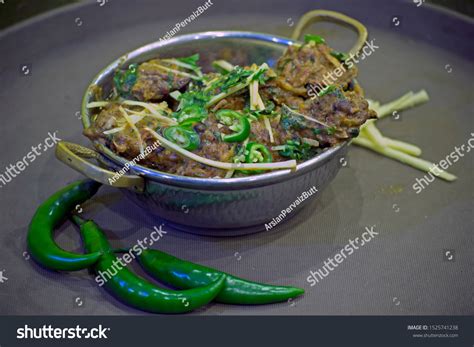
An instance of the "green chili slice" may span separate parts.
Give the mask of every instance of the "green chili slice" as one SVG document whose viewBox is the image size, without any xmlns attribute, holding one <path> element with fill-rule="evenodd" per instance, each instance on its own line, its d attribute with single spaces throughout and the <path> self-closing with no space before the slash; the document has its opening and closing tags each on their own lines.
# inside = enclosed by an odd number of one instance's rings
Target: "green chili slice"
<svg viewBox="0 0 474 347">
<path fill-rule="evenodd" d="M 268 148 L 264 145 L 259 143 L 253 142 L 249 142 L 246 147 L 245 154 L 245 159 L 246 163 L 269 163 L 273 161 L 272 155 Z"/>
<path fill-rule="evenodd" d="M 200 138 L 198 134 L 194 130 L 181 126 L 172 126 L 165 129 L 163 133 L 164 137 L 170 141 L 171 141 L 183 148 L 190 151 L 194 150 L 198 148 L 200 144 Z"/>
<path fill-rule="evenodd" d="M 264 145 L 259 143 L 253 142 L 249 142 L 246 146 L 244 151 L 245 155 L 245 163 L 269 163 L 273 161 L 273 157 L 269 149 Z M 256 170 L 252 171 L 248 170 L 241 170 L 239 171 L 245 174 L 255 174 L 262 173 L 262 170 Z"/>
<path fill-rule="evenodd" d="M 228 109 L 220 109 L 216 114 L 216 118 L 222 123 L 228 126 L 235 132 L 231 134 L 227 134 L 222 137 L 225 142 L 241 142 L 248 138 L 250 134 L 251 126 L 249 121 L 247 117 L 236 111 Z"/>
<path fill-rule="evenodd" d="M 202 107 L 198 105 L 188 105 L 178 112 L 177 120 L 180 125 L 186 127 L 192 126 L 196 123 L 203 121 L 207 116 L 207 111 Z"/>
</svg>

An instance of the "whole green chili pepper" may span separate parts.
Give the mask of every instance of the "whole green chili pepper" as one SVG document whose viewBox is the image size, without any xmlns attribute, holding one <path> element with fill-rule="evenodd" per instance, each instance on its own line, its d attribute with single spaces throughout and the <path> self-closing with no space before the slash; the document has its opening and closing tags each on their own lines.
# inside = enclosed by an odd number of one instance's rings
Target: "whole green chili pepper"
<svg viewBox="0 0 474 347">
<path fill-rule="evenodd" d="M 66 251 L 60 248 L 55 242 L 53 237 L 54 229 L 67 215 L 71 211 L 78 205 L 86 201 L 94 195 L 100 187 L 100 183 L 90 180 L 76 181 L 55 193 L 39 206 L 30 223 L 27 238 L 27 244 L 30 255 L 39 263 L 47 268 L 57 270 L 71 271 L 80 270 L 88 267 L 97 261 L 101 254 L 100 252 L 93 252 L 86 254 L 79 254 Z"/>
<path fill-rule="evenodd" d="M 286 301 L 291 298 L 294 298 L 303 294 L 304 290 L 299 288 L 284 286 L 275 286 L 248 281 L 217 270 L 182 260 L 160 251 L 148 249 L 142 252 L 138 257 L 140 263 L 146 272 L 167 284 L 182 289 L 196 288 L 211 283 L 224 274 L 226 275 L 225 286 L 215 299 L 218 302 L 230 304 L 265 304 Z"/>
<path fill-rule="evenodd" d="M 241 142 L 248 138 L 249 134 L 250 136 L 251 127 L 250 123 L 247 117 L 236 111 L 228 109 L 221 109 L 215 114 L 217 119 L 222 123 L 228 126 L 235 133 L 224 135 L 222 139 L 226 142 Z"/>
<path fill-rule="evenodd" d="M 225 275 L 218 276 L 213 280 L 198 288 L 180 291 L 167 290 L 156 286 L 135 274 L 125 267 L 121 267 L 108 281 L 104 281 L 104 287 L 113 295 L 122 300 L 127 304 L 136 308 L 146 311 L 158 313 L 180 313 L 189 312 L 205 305 L 212 301 L 219 293 L 222 290 L 225 283 Z M 85 221 L 76 216 L 73 216 L 74 221 L 79 224 L 85 247 L 88 252 L 99 252 L 104 253 L 94 266 L 95 273 L 106 272 L 117 267 L 117 259 L 104 234 L 98 225 L 92 221 Z"/>
<path fill-rule="evenodd" d="M 181 126 L 171 126 L 162 131 L 165 138 L 177 144 L 181 147 L 187 150 L 191 151 L 198 148 L 200 144 L 200 139 L 199 135 L 194 130 Z"/>
</svg>

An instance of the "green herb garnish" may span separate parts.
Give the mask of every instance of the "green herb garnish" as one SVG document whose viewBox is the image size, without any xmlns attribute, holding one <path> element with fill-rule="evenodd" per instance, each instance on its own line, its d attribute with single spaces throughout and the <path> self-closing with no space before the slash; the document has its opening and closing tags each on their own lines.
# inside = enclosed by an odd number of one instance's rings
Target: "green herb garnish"
<svg viewBox="0 0 474 347">
<path fill-rule="evenodd" d="M 195 54 L 188 57 L 176 58 L 176 60 L 177 60 L 184 63 L 197 69 L 200 69 L 200 66 L 196 63 L 198 62 L 200 57 L 198 53 Z"/>
<path fill-rule="evenodd" d="M 283 114 L 281 118 L 280 123 L 285 130 L 293 129 L 298 130 L 304 129 L 308 127 L 306 123 L 304 118 L 290 114 Z"/>
<path fill-rule="evenodd" d="M 239 66 L 236 66 L 235 68 L 222 78 L 212 84 L 212 89 L 216 89 L 219 88 L 221 92 L 226 92 L 232 87 L 240 83 L 245 83 L 248 77 L 252 75 L 253 71 L 249 70 L 246 70 Z"/>
<path fill-rule="evenodd" d="M 330 127 L 320 128 L 316 128 L 312 129 L 313 133 L 313 134 L 318 135 L 322 134 L 324 132 L 329 135 L 333 135 L 336 133 L 337 129 L 337 128 L 333 126 L 328 126 Z"/>
<path fill-rule="evenodd" d="M 340 99 L 345 99 L 345 97 L 339 88 L 335 85 L 331 85 L 321 90 L 318 94 L 317 93 L 318 97 L 323 97 L 321 96 L 332 94 L 336 96 Z"/>
<path fill-rule="evenodd" d="M 121 97 L 125 98 L 129 98 L 131 91 L 137 80 L 138 68 L 138 64 L 130 64 L 127 70 L 118 70 L 116 71 L 113 79 L 115 88 L 116 88 L 117 92 Z"/>
<path fill-rule="evenodd" d="M 340 62 L 344 62 L 349 59 L 349 55 L 345 53 L 333 50 L 330 54 L 340 61 Z"/>
<path fill-rule="evenodd" d="M 199 89 L 195 89 L 191 88 L 190 90 L 177 96 L 178 100 L 179 100 L 178 111 L 173 113 L 174 118 L 178 121 L 179 124 L 184 126 L 191 125 L 204 120 L 208 115 L 206 107 L 207 102 L 210 100 L 210 94 Z"/>
<path fill-rule="evenodd" d="M 329 135 L 333 135 L 335 134 L 337 130 L 336 127 L 332 126 L 331 126 L 327 128 L 325 128 L 326 133 Z"/>
<path fill-rule="evenodd" d="M 279 154 L 284 157 L 286 157 L 297 160 L 305 160 L 313 156 L 315 152 L 314 148 L 308 144 L 300 141 L 301 140 L 288 140 L 285 145 L 278 147 L 284 147 L 279 150 Z"/>
<path fill-rule="evenodd" d="M 326 43 L 325 39 L 318 35 L 306 34 L 304 37 L 304 39 L 305 43 L 314 42 L 317 44 L 326 44 Z"/>
</svg>

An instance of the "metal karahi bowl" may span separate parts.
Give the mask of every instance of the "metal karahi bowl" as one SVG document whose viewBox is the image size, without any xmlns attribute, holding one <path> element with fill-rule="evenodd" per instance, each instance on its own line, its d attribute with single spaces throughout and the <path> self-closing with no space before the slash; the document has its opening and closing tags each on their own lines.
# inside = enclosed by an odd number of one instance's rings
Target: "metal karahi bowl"
<svg viewBox="0 0 474 347">
<path fill-rule="evenodd" d="M 333 180 L 340 168 L 340 161 L 347 151 L 347 142 L 328 149 L 317 156 L 298 165 L 296 170 L 281 170 L 245 177 L 225 179 L 221 178 L 200 178 L 180 176 L 154 170 L 128 161 L 99 142 L 93 142 L 95 150 L 67 142 L 59 142 L 55 155 L 70 167 L 99 182 L 119 188 L 129 198 L 143 208 L 178 229 L 197 234 L 219 236 L 241 235 L 269 229 L 276 223 L 271 221 L 292 206 L 282 222 L 288 220 L 313 199 Z M 243 63 L 266 63 L 272 67 L 283 51 L 297 40 L 261 33 L 229 31 L 215 31 L 178 36 L 169 40 L 151 43 L 126 54 L 110 64 L 95 77 L 84 95 L 82 107 L 82 121 L 85 128 L 89 127 L 91 112 L 85 105 L 94 100 L 94 86 L 100 86 L 106 96 L 112 89 L 114 71 L 120 67 L 149 60 L 157 56 L 183 56 L 199 53 L 205 69 L 215 59 L 226 57 L 230 54 L 239 54 L 249 60 Z M 328 20 L 351 25 L 359 32 L 359 40 L 352 50 L 359 50 L 368 35 L 365 28 L 358 22 L 341 14 L 329 11 L 312 11 L 302 17 L 295 30 L 293 37 L 297 37 L 308 21 Z M 314 187 L 319 191 L 304 200 L 297 198 Z M 110 183 L 117 171 L 127 166 L 127 173 Z M 97 159 L 99 167 L 85 159 Z M 298 199 L 298 204 L 293 204 Z"/>
</svg>

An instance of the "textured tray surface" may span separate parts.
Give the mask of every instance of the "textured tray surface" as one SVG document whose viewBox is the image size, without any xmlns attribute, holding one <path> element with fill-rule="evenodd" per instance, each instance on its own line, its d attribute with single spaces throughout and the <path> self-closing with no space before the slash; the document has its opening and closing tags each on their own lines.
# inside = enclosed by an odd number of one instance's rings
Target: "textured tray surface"
<svg viewBox="0 0 474 347">
<path fill-rule="evenodd" d="M 161 227 L 168 233 L 153 246 L 179 256 L 259 281 L 300 286 L 308 290 L 304 297 L 293 302 L 259 307 L 213 305 L 195 314 L 474 314 L 473 287 L 473 154 L 468 153 L 449 169 L 460 178 L 453 185 L 438 180 L 418 195 L 411 187 L 423 173 L 359 148 L 351 148 L 348 163 L 325 191 L 300 213 L 283 225 L 268 232 L 235 238 L 209 238 L 177 232 L 167 225 Z M 0 73 L 2 84 L 0 91 L 3 121 L 0 131 L 3 168 L 20 160 L 36 145 L 54 131 L 62 139 L 85 144 L 77 114 L 84 89 L 97 71 L 126 51 L 160 38 L 178 22 L 187 17 L 205 1 L 167 2 L 165 14 L 162 1 L 137 1 L 111 0 L 101 7 L 96 2 L 72 7 L 8 30 L 0 35 Z M 467 141 L 473 128 L 473 54 L 469 39 L 473 37 L 473 27 L 465 19 L 446 12 L 408 2 L 340 1 L 319 1 L 317 7 L 343 11 L 366 24 L 379 49 L 359 65 L 360 81 L 369 97 L 382 101 L 394 99 L 409 90 L 427 89 L 432 99 L 428 104 L 403 113 L 400 120 L 386 119 L 379 124 L 386 135 L 418 144 L 424 151 L 423 157 L 437 162 Z M 0 313 L 9 314 L 136 314 L 141 312 L 126 307 L 98 288 L 86 271 L 72 274 L 57 274 L 40 268 L 24 255 L 27 226 L 36 206 L 54 191 L 80 176 L 54 159 L 54 149 L 48 149 L 17 177 L 1 189 L 0 271 L 9 279 L 0 285 Z M 212 7 L 179 33 L 213 30 L 253 30 L 287 36 L 300 15 L 316 6 L 313 1 L 261 0 L 216 2 Z M 148 215 L 118 192 L 104 187 L 95 199 L 83 207 L 83 214 L 101 223 L 115 246 L 131 245 L 149 235 L 161 222 Z M 361 236 L 366 226 L 373 226 L 379 234 L 369 243 L 355 252 L 313 288 L 306 280 L 310 271 L 320 268 L 353 238 Z M 331 25 L 320 25 L 317 31 L 339 50 L 350 47 L 353 36 Z M 69 250 L 80 250 L 79 238 L 74 228 L 68 224 L 58 234 L 58 242 Z M 443 250 L 455 250 L 454 262 L 443 259 Z M 20 69 L 25 63 L 29 71 L 27 75 Z"/>
</svg>

